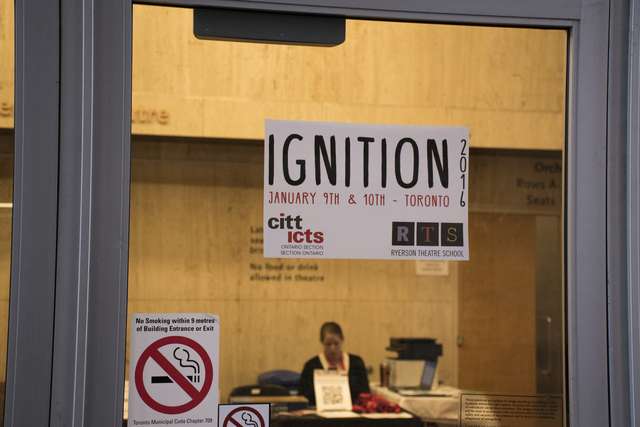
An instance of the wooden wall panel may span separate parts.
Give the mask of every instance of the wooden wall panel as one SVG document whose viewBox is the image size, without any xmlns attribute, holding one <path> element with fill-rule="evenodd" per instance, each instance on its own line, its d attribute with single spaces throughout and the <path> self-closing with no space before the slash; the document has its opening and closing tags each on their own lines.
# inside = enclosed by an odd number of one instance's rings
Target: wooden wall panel
<svg viewBox="0 0 640 427">
<path fill-rule="evenodd" d="M 0 382 L 4 382 L 6 371 L 7 339 L 9 294 L 10 284 L 11 239 L 12 229 L 12 209 L 0 207 Z M 13 176 L 13 160 L 14 156 L 13 141 L 13 133 L 8 131 L 0 130 L 0 203 L 12 202 Z"/>
<path fill-rule="evenodd" d="M 262 225 L 262 147 L 258 144 L 231 142 L 163 142 L 148 139 L 134 142 L 132 177 L 129 293 L 129 312 L 200 311 L 220 314 L 222 327 L 221 358 L 221 391 L 224 398 L 234 386 L 253 383 L 260 372 L 281 368 L 300 370 L 305 360 L 320 351 L 318 332 L 320 324 L 328 319 L 343 323 L 346 336 L 346 348 L 362 356 L 367 364 L 376 367 L 387 354 L 385 350 L 391 336 L 421 336 L 434 337 L 444 344 L 445 354 L 441 362 L 441 378 L 453 385 L 457 380 L 455 339 L 457 328 L 457 269 L 452 266 L 449 276 L 416 276 L 414 262 L 324 260 L 310 261 L 263 259 L 261 254 L 249 254 L 250 228 Z M 296 273 L 299 265 L 317 265 L 324 282 L 289 281 L 265 282 L 251 281 L 250 263 L 263 265 L 267 262 L 292 268 Z M 377 379 L 377 368 L 372 380 Z"/>
<path fill-rule="evenodd" d="M 536 289 L 536 217 L 529 215 L 497 215 L 476 213 L 470 216 L 470 252 L 471 262 L 460 264 L 459 305 L 460 317 L 459 326 L 462 342 L 459 352 L 459 368 L 460 387 L 472 390 L 500 393 L 536 394 L 536 333 L 535 329 L 536 313 L 535 301 Z"/>
<path fill-rule="evenodd" d="M 248 253 L 252 228 L 261 226 L 262 150 L 260 144 L 231 142 L 167 142 L 148 138 L 134 142 L 130 275 L 130 312 L 159 311 L 206 311 L 220 314 L 223 322 L 222 387 L 225 396 L 234 385 L 252 382 L 260 371 L 282 367 L 299 370 L 306 357 L 318 351 L 317 328 L 321 322 L 331 318 L 344 323 L 348 348 L 362 355 L 374 367 L 388 354 L 384 350 L 390 336 L 434 336 L 444 344 L 445 352 L 441 366 L 443 379 L 449 383 L 472 387 L 522 392 L 535 382 L 534 308 L 535 252 L 535 215 L 513 215 L 521 211 L 509 196 L 504 207 L 491 198 L 492 186 L 485 187 L 477 183 L 485 168 L 477 169 L 471 183 L 477 192 L 470 207 L 472 212 L 493 210 L 500 213 L 470 214 L 472 255 L 469 263 L 451 263 L 449 276 L 416 276 L 413 262 L 353 261 L 285 261 L 297 273 L 299 265 L 317 264 L 325 281 L 319 283 L 293 282 L 251 282 L 249 265 L 268 262 L 259 255 Z M 7 310 L 9 285 L 11 210 L 1 209 L 0 214 L 0 310 Z M 10 201 L 13 151 L 9 132 L 0 134 L 0 201 Z M 508 181 L 518 175 L 503 156 L 494 156 L 495 169 L 488 180 Z M 464 344 L 460 354 L 472 355 L 460 360 L 456 343 L 459 310 Z M 499 358 L 517 352 L 521 356 L 510 365 Z M 6 336 L 0 333 L 0 360 L 4 360 Z M 482 153 L 472 153 L 472 163 L 483 164 Z M 0 312 L 0 332 L 6 330 L 6 317 Z M 480 311 L 492 316 L 491 323 L 477 317 Z M 539 213 L 558 215 L 561 209 Z M 469 353 L 474 340 L 479 347 Z M 458 308 L 458 286 L 462 289 Z M 0 375 L 4 374 L 4 365 L 0 363 Z M 555 154 L 545 161 L 554 162 Z M 251 352 L 241 351 L 247 345 Z"/>
<path fill-rule="evenodd" d="M 168 141 L 145 138 L 134 141 L 129 306 L 130 312 L 201 311 L 218 313 L 222 320 L 221 386 L 225 397 L 233 386 L 253 382 L 258 372 L 278 368 L 300 369 L 305 359 L 318 351 L 317 330 L 320 323 L 331 318 L 344 324 L 348 350 L 361 354 L 369 365 L 376 366 L 387 354 L 384 350 L 391 336 L 434 336 L 444 345 L 445 354 L 441 362 L 442 378 L 449 383 L 486 390 L 524 392 L 535 386 L 535 215 L 513 214 L 511 197 L 503 208 L 488 194 L 477 194 L 470 207 L 473 213 L 478 206 L 501 213 L 474 213 L 470 214 L 472 255 L 469 263 L 451 263 L 449 276 L 416 276 L 414 262 L 323 260 L 313 262 L 292 260 L 282 263 L 297 272 L 299 265 L 316 264 L 326 281 L 318 283 L 296 282 L 252 282 L 250 264 L 279 263 L 248 252 L 252 226 L 258 228 L 262 221 L 262 148 L 258 143 Z M 5 331 L 9 283 L 11 210 L 0 210 L 0 331 Z M 0 135 L 0 198 L 11 200 L 11 175 L 13 151 L 8 132 Z M 494 171 L 491 179 L 507 180 L 516 175 L 501 157 L 494 158 L 502 173 Z M 0 333 L 0 361 L 5 358 L 6 332 Z M 477 192 L 490 193 L 492 188 L 475 184 L 482 167 L 472 181 Z M 464 337 L 463 347 L 458 351 L 455 341 L 459 333 Z M 558 210 L 544 213 L 558 215 Z"/>
<path fill-rule="evenodd" d="M 0 0 L 0 128 L 12 128 L 14 120 L 14 18 L 14 8 L 12 0 Z"/>
<path fill-rule="evenodd" d="M 258 372 L 280 368 L 299 370 L 306 359 L 319 350 L 317 328 L 322 322 L 332 318 L 344 324 L 348 349 L 362 355 L 369 365 L 376 366 L 387 354 L 384 350 L 391 336 L 427 336 L 437 338 L 444 346 L 440 377 L 448 383 L 488 391 L 511 392 L 535 392 L 536 215 L 560 215 L 560 202 L 552 206 L 527 206 L 527 196 L 556 197 L 561 203 L 562 191 L 519 188 L 517 181 L 546 182 L 562 174 L 553 167 L 561 158 L 560 153 L 506 153 L 474 151 L 472 157 L 470 220 L 471 261 L 451 264 L 448 276 L 416 276 L 415 262 L 397 261 L 297 260 L 262 259 L 261 252 L 251 253 L 250 248 L 261 248 L 250 240 L 261 236 L 262 212 L 262 146 L 260 142 L 171 140 L 164 138 L 134 138 L 132 177 L 129 312 L 160 311 L 205 311 L 219 314 L 223 323 L 221 381 L 223 397 L 235 386 L 254 382 Z M 316 265 L 323 282 L 280 279 L 272 282 L 252 281 L 253 267 L 268 264 L 280 266 L 294 278 L 300 266 Z M 536 165 L 545 164 L 551 172 L 536 172 Z M 461 351 L 456 347 L 458 334 L 465 338 Z M 559 236 L 548 236 L 548 242 L 559 242 Z"/>
<path fill-rule="evenodd" d="M 472 150 L 470 165 L 469 206 L 471 211 L 489 213 L 508 213 L 532 215 L 546 215 L 561 216 L 563 201 L 563 160 L 561 151 L 548 152 L 544 151 L 484 150 Z"/>
<path fill-rule="evenodd" d="M 12 202 L 13 176 L 13 133 L 12 129 L 14 125 L 14 6 L 12 0 L 0 0 L 0 203 Z M 12 209 L 0 207 L 0 380 L 3 384 L 6 376 L 7 338 L 10 271 L 12 215 Z M 4 391 L 0 395 L 4 397 Z"/>
<path fill-rule="evenodd" d="M 13 159 L 14 155 L 13 142 L 14 108 L 14 6 L 12 0 L 0 0 L 0 203 L 12 202 L 13 176 Z M 7 339 L 11 249 L 12 209 L 0 207 L 0 382 L 4 383 L 6 376 Z M 3 387 L 0 397 L 4 398 L 4 391 Z M 4 403 L 0 403 L 1 408 Z"/>
<path fill-rule="evenodd" d="M 193 33 L 191 10 L 135 5 L 134 10 L 133 71 L 133 132 L 143 134 L 254 139 L 262 139 L 264 118 L 407 124 L 465 125 L 470 127 L 472 145 L 478 147 L 560 149 L 564 143 L 564 112 L 566 61 L 566 35 L 565 31 L 433 25 L 368 21 L 347 21 L 347 41 L 339 47 L 325 48 L 196 40 Z"/>
</svg>

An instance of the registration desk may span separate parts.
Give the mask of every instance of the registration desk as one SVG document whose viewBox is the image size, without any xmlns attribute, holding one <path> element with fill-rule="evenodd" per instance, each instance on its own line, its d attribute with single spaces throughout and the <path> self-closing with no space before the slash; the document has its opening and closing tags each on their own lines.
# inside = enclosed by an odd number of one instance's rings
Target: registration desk
<svg viewBox="0 0 640 427">
<path fill-rule="evenodd" d="M 397 404 L 403 409 L 419 417 L 422 421 L 435 424 L 439 426 L 447 426 L 458 425 L 459 421 L 460 407 L 460 399 L 461 391 L 456 388 L 444 386 L 439 386 L 437 390 L 434 390 L 432 396 L 403 396 L 386 388 L 371 384 L 372 392 L 382 396 L 389 401 Z"/>
<path fill-rule="evenodd" d="M 283 404 L 287 404 L 289 408 L 294 407 L 296 403 L 304 403 L 303 407 L 307 406 L 308 401 L 303 396 L 289 396 L 285 397 L 277 396 L 235 396 L 230 398 L 230 403 L 237 404 L 246 404 L 267 403 L 271 404 L 274 415 L 272 417 L 270 425 L 276 427 L 358 427 L 362 426 L 381 427 L 423 427 L 423 423 L 419 418 L 407 413 L 399 415 L 391 414 L 385 415 L 379 414 L 371 415 L 382 418 L 368 418 L 364 415 L 359 417 L 356 413 L 353 418 L 335 418 L 317 415 L 315 411 L 307 410 L 287 412 Z M 278 412 L 284 409 L 286 412 Z M 405 418 L 394 418 L 401 416 Z"/>
<path fill-rule="evenodd" d="M 422 421 L 417 417 L 398 419 L 375 419 L 359 418 L 337 419 L 325 418 L 311 415 L 297 416 L 276 415 L 271 418 L 270 426 L 275 427 L 423 427 Z M 123 427 L 129 427 L 126 418 L 123 422 Z"/>
<path fill-rule="evenodd" d="M 325 418 L 315 415 L 294 416 L 282 415 L 277 415 L 271 418 L 271 426 L 276 427 L 423 427 L 422 421 L 416 417 L 395 419 L 391 418 L 374 419 L 361 417 L 357 418 Z"/>
</svg>

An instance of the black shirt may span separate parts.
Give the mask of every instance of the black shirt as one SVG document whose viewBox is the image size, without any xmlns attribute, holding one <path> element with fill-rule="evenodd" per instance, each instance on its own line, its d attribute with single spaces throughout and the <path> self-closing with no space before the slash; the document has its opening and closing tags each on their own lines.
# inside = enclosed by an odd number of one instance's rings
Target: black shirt
<svg viewBox="0 0 640 427">
<path fill-rule="evenodd" d="M 349 358 L 349 362 L 348 377 L 352 402 L 355 403 L 360 393 L 370 392 L 368 378 L 365 365 L 362 359 L 358 355 L 348 354 Z M 323 369 L 319 356 L 315 356 L 306 362 L 302 371 L 300 380 L 301 390 L 301 394 L 305 396 L 309 401 L 311 405 L 315 405 L 314 379 L 314 370 L 319 369 Z"/>
</svg>

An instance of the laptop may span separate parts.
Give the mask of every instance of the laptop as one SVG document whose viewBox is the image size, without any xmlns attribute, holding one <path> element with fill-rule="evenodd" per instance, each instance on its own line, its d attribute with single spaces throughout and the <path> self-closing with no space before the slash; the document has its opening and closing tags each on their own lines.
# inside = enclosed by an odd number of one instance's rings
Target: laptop
<svg viewBox="0 0 640 427">
<path fill-rule="evenodd" d="M 394 386 L 390 387 L 391 390 L 403 396 L 409 397 L 416 396 L 422 396 L 443 397 L 448 395 L 432 390 L 435 377 L 437 362 L 428 360 L 424 362 L 419 385 L 415 386 Z"/>
</svg>

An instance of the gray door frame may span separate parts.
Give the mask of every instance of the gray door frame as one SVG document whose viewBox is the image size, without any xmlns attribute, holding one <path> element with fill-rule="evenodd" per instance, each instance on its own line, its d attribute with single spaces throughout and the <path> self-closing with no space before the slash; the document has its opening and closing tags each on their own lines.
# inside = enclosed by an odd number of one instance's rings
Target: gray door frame
<svg viewBox="0 0 640 427">
<path fill-rule="evenodd" d="M 15 7 L 15 146 L 11 280 L 6 380 L 5 425 L 44 425 L 48 422 L 52 365 L 57 231 L 57 203 L 59 104 L 59 21 L 50 19 L 52 15 L 58 13 L 59 4 L 57 0 L 38 0 L 31 2 L 16 2 Z M 27 22 L 40 31 L 20 36 L 17 30 L 26 27 Z M 29 53 L 38 51 L 38 56 Z"/>
<path fill-rule="evenodd" d="M 121 426 L 125 356 L 129 221 L 132 0 L 80 0 L 16 1 L 16 160 L 9 347 L 5 426 L 43 425 L 66 426 Z M 566 319 L 568 420 L 574 426 L 630 425 L 629 397 L 634 389 L 622 379 L 632 376 L 626 356 L 628 321 L 625 312 L 626 262 L 611 262 L 611 256 L 625 254 L 624 230 L 606 220 L 625 218 L 625 176 L 620 171 L 626 151 L 626 136 L 612 128 L 626 114 L 625 75 L 619 60 L 626 39 L 625 0 L 455 0 L 310 0 L 269 2 L 261 0 L 153 0 L 145 3 L 190 7 L 194 5 L 337 15 L 352 17 L 444 23 L 565 28 L 569 33 L 566 172 Z"/>
<path fill-rule="evenodd" d="M 627 216 L 623 218 L 626 222 L 627 253 L 621 253 L 627 261 L 627 280 L 628 286 L 620 290 L 623 308 L 620 312 L 621 323 L 625 323 L 629 326 L 620 331 L 625 336 L 619 341 L 627 348 L 627 353 L 622 355 L 617 362 L 628 367 L 628 374 L 626 378 L 628 382 L 630 413 L 630 425 L 640 425 L 640 419 L 640 0 L 631 0 L 630 21 L 628 62 L 622 65 L 628 66 L 629 74 L 628 86 L 626 88 L 628 107 L 627 114 L 621 117 L 621 124 L 628 133 L 626 164 L 626 186 L 622 189 L 627 197 L 626 212 Z"/>
</svg>

